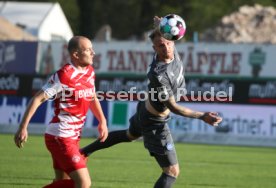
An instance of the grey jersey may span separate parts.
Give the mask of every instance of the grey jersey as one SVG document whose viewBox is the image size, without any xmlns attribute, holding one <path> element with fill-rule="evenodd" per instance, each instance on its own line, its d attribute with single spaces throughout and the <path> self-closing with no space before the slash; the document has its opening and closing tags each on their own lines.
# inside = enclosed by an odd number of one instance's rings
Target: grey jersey
<svg viewBox="0 0 276 188">
<path fill-rule="evenodd" d="M 154 58 L 149 71 L 147 74 L 147 76 L 149 80 L 148 88 L 149 92 L 149 100 L 151 104 L 157 111 L 161 112 L 167 109 L 167 108 L 162 102 L 162 100 L 167 100 L 169 97 L 174 96 L 176 101 L 177 100 L 181 98 L 179 97 L 183 94 L 185 87 L 184 71 L 184 67 L 183 62 L 176 58 L 169 63 L 159 62 L 156 61 L 156 58 Z"/>
</svg>

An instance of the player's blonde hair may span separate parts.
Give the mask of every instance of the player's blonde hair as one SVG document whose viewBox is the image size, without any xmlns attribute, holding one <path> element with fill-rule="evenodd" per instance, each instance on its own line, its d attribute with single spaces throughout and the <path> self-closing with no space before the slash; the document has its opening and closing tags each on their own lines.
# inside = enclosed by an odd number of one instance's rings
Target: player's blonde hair
<svg viewBox="0 0 276 188">
<path fill-rule="evenodd" d="M 162 37 L 161 33 L 158 29 L 155 29 L 150 33 L 149 38 L 151 39 L 152 43 L 156 37 Z"/>
</svg>

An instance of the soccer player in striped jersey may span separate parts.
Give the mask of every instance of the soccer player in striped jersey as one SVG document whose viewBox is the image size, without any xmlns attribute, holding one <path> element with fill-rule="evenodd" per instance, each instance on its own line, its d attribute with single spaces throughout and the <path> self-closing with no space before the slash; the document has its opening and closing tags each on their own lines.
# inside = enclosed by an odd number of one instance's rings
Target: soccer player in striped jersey
<svg viewBox="0 0 276 188">
<path fill-rule="evenodd" d="M 31 100 L 27 107 L 21 123 L 14 137 L 15 144 L 22 149 L 23 143 L 27 141 L 28 135 L 27 127 L 31 118 L 41 104 L 47 100 L 51 99 L 54 103 L 54 115 L 45 132 L 45 143 L 47 148 L 51 154 L 53 162 L 53 167 L 55 171 L 55 177 L 54 182 L 46 186 L 47 188 L 62 187 L 89 188 L 91 185 L 91 180 L 84 156 L 79 151 L 79 142 L 81 135 L 81 131 L 85 121 L 88 109 L 90 109 L 99 122 L 98 128 L 99 134 L 99 139 L 104 142 L 107 137 L 108 132 L 105 118 L 100 104 L 96 96 L 95 87 L 95 73 L 92 66 L 95 53 L 91 42 L 88 38 L 81 36 L 75 36 L 68 42 L 68 50 L 70 54 L 71 62 L 69 62 L 51 76 L 47 83 L 43 87 Z"/>
</svg>

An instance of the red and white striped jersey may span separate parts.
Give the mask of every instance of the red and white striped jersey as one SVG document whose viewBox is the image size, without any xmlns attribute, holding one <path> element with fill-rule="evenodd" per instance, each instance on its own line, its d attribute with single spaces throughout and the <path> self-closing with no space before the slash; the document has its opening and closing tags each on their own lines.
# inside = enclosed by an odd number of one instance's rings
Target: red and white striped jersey
<svg viewBox="0 0 276 188">
<path fill-rule="evenodd" d="M 82 128 L 84 124 L 91 100 L 93 100 L 95 96 L 95 75 L 94 70 L 92 66 L 88 66 L 86 70 L 82 71 L 77 70 L 72 64 L 66 64 L 59 70 L 51 76 L 46 84 L 42 88 L 47 95 L 54 101 L 54 116 L 49 124 L 46 129 L 46 133 L 57 136 L 62 137 L 69 137 L 73 139 L 77 139 L 80 138 Z"/>
</svg>

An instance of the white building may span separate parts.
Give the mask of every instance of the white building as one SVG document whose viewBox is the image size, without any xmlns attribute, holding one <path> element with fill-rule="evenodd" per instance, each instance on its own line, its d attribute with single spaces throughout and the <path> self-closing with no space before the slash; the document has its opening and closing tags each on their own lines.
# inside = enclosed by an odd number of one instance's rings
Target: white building
<svg viewBox="0 0 276 188">
<path fill-rule="evenodd" d="M 68 41 L 73 35 L 72 30 L 66 18 L 62 9 L 58 3 L 40 2 L 11 2 L 7 1 L 5 2 L 0 2 L 0 16 L 4 18 L 15 25 L 19 26 L 32 35 L 37 37 L 39 41 L 57 41 L 64 40 Z"/>
</svg>

